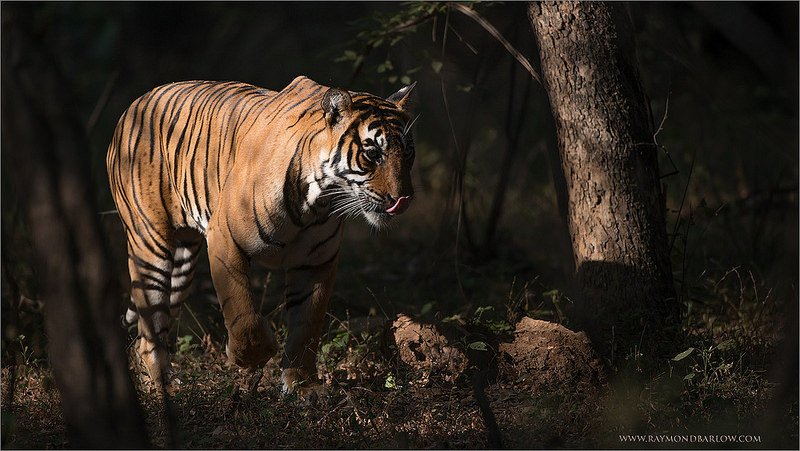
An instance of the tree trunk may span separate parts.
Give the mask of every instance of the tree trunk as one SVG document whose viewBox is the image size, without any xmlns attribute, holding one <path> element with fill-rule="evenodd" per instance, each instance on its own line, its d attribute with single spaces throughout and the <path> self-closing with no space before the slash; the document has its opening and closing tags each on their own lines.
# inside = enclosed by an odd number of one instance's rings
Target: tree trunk
<svg viewBox="0 0 800 451">
<path fill-rule="evenodd" d="M 631 24 L 625 6 L 617 3 L 575 2 L 553 3 L 530 3 L 529 16 L 539 47 L 543 78 L 556 124 L 561 167 L 566 183 L 567 223 L 572 242 L 578 294 L 578 319 L 606 356 L 627 355 L 636 349 L 664 349 L 670 345 L 664 329 L 674 333 L 680 317 L 673 284 L 666 234 L 663 195 L 660 188 L 657 155 L 648 103 L 639 82 Z"/>
<path fill-rule="evenodd" d="M 110 269 L 107 251 L 94 205 L 86 156 L 89 148 L 84 129 L 66 92 L 66 84 L 41 46 L 29 33 L 31 18 L 25 15 L 25 8 L 3 7 L 2 63 L 2 141 L 3 163 L 14 168 L 13 178 L 21 197 L 20 204 L 26 211 L 38 266 L 44 278 L 42 286 L 49 359 L 60 395 L 70 448 L 140 448 L 149 446 L 145 424 L 129 374 L 122 329 L 119 324 L 119 291 Z"/>
</svg>

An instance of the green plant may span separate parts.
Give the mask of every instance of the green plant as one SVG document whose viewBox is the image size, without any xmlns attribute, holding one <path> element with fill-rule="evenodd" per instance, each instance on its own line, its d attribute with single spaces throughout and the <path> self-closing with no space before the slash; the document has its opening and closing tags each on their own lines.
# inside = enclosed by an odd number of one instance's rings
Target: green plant
<svg viewBox="0 0 800 451">
<path fill-rule="evenodd" d="M 332 339 L 321 346 L 321 353 L 323 360 L 327 361 L 347 350 L 347 347 L 350 339 L 350 335 L 348 331 L 340 331 Z"/>
<path fill-rule="evenodd" d="M 726 361 L 717 355 L 731 348 L 734 344 L 734 340 L 727 340 L 717 345 L 713 345 L 697 348 L 691 347 L 673 357 L 670 361 L 678 362 L 691 357 L 691 364 L 689 365 L 687 374 L 684 376 L 684 380 L 697 386 L 702 387 L 713 387 L 713 385 L 720 382 L 729 376 L 734 364 Z"/>
<path fill-rule="evenodd" d="M 179 356 L 184 356 L 189 354 L 198 347 L 199 344 L 193 343 L 194 338 L 191 334 L 177 337 L 177 350 L 176 354 Z"/>
<path fill-rule="evenodd" d="M 404 69 L 392 59 L 392 50 L 394 46 L 410 35 L 414 34 L 419 26 L 432 21 L 447 10 L 447 4 L 442 2 L 409 2 L 390 14 L 375 13 L 368 17 L 359 19 L 354 22 L 355 28 L 360 30 L 357 34 L 355 40 L 348 44 L 361 50 L 347 49 L 334 61 L 340 63 L 348 63 L 352 64 L 354 78 L 362 69 L 369 55 L 378 51 L 382 51 L 382 57 L 375 65 L 375 72 L 385 77 L 389 83 L 395 83 L 410 84 L 412 80 L 410 76 L 420 70 L 422 66 Z M 439 61 L 433 60 L 430 65 L 437 74 L 443 64 Z"/>
<path fill-rule="evenodd" d="M 476 309 L 471 320 L 471 323 L 484 326 L 497 335 L 502 335 L 511 332 L 514 328 L 505 318 L 501 318 L 492 306 L 481 306 Z M 478 349 L 471 346 L 472 349 Z"/>
<path fill-rule="evenodd" d="M 390 372 L 386 376 L 385 380 L 384 387 L 391 390 L 399 390 L 401 387 L 397 383 L 395 379 L 394 374 Z"/>
<path fill-rule="evenodd" d="M 20 355 L 25 365 L 30 366 L 35 360 L 33 357 L 33 350 L 25 343 L 26 337 L 24 334 L 20 334 L 13 340 L 19 345 Z"/>
</svg>

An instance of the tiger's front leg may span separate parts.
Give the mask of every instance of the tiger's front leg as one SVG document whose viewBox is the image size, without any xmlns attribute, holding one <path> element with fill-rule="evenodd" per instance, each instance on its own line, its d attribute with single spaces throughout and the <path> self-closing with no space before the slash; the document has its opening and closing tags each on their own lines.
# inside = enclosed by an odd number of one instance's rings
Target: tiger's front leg
<svg viewBox="0 0 800 451">
<path fill-rule="evenodd" d="M 258 311 L 253 299 L 249 285 L 249 261 L 231 235 L 220 233 L 220 228 L 210 228 L 207 235 L 209 260 L 213 281 L 222 311 L 228 335 L 226 350 L 229 361 L 239 366 L 253 369 L 262 367 L 277 353 L 277 346 L 272 329 Z"/>
<path fill-rule="evenodd" d="M 318 380 L 316 364 L 319 342 L 330 297 L 333 290 L 338 256 L 338 252 L 329 261 L 315 266 L 304 266 L 288 269 L 286 275 L 286 307 L 288 319 L 288 334 L 285 346 L 285 352 L 281 363 L 282 371 L 281 379 L 284 393 L 288 394 L 298 390 L 302 393 L 308 391 L 316 391 L 322 387 Z"/>
</svg>

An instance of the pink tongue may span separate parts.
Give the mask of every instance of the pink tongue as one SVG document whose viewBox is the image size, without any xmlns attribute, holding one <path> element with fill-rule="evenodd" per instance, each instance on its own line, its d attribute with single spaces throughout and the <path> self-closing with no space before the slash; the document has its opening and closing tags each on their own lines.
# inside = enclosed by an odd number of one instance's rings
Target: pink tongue
<svg viewBox="0 0 800 451">
<path fill-rule="evenodd" d="M 411 196 L 401 196 L 392 207 L 386 210 L 387 213 L 391 215 L 398 215 L 403 213 L 407 209 L 410 204 L 411 200 Z"/>
</svg>

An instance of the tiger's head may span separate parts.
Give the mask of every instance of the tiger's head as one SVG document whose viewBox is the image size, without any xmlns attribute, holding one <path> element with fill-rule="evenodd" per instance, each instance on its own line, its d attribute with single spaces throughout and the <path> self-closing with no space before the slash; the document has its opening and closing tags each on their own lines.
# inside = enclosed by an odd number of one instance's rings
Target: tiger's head
<svg viewBox="0 0 800 451">
<path fill-rule="evenodd" d="M 411 178 L 411 169 L 414 161 L 415 151 L 411 128 L 416 118 L 409 111 L 410 97 L 416 83 L 401 89 L 386 99 L 363 93 L 353 93 L 335 88 L 329 88 L 322 98 L 322 108 L 326 125 L 331 132 L 333 148 L 324 167 L 326 177 L 330 183 L 327 191 L 331 197 L 331 214 L 343 216 L 362 215 L 372 226 L 379 228 L 385 225 L 391 218 L 404 212 L 410 204 L 414 193 Z"/>
</svg>

